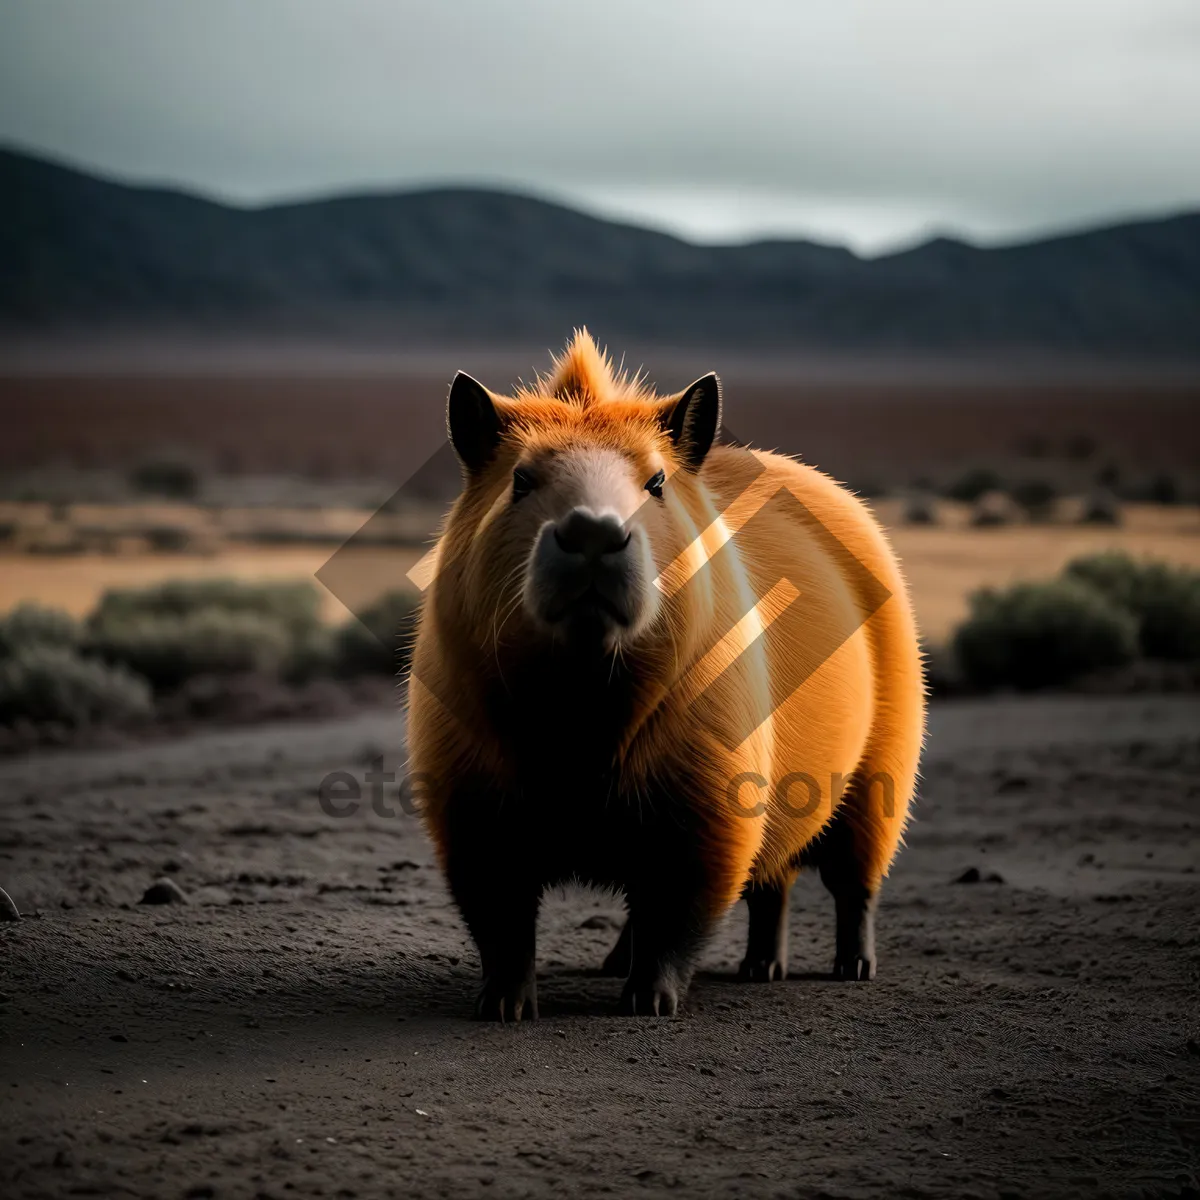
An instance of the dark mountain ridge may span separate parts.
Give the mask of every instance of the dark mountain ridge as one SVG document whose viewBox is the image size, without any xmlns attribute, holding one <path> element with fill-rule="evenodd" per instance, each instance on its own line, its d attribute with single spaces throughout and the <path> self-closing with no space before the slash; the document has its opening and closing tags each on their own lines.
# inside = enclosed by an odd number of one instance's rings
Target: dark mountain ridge
<svg viewBox="0 0 1200 1200">
<path fill-rule="evenodd" d="M 127 186 L 13 151 L 0 151 L 0 325 L 12 332 L 118 329 L 383 337 L 393 344 L 535 338 L 556 345 L 570 326 L 587 323 L 610 340 L 863 352 L 943 354 L 1014 352 L 1184 359 L 1200 358 L 1200 213 L 1126 224 L 987 250 L 944 238 L 892 255 L 864 261 L 845 249 L 795 240 L 704 247 L 655 231 L 592 217 L 557 204 L 516 194 L 459 187 L 349 196 L 245 210 L 173 190 Z"/>
</svg>

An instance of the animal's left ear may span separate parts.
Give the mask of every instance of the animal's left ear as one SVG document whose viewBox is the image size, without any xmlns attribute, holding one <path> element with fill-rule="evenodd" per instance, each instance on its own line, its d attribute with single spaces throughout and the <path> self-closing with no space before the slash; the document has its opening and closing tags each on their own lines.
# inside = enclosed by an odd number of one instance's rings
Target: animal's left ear
<svg viewBox="0 0 1200 1200">
<path fill-rule="evenodd" d="M 456 374 L 450 389 L 447 408 L 447 426 L 449 438 L 468 474 L 476 474 L 482 471 L 491 460 L 501 439 L 503 428 L 503 421 L 497 409 L 495 399 L 484 386 L 463 371 Z"/>
<path fill-rule="evenodd" d="M 693 383 L 678 396 L 665 402 L 662 409 L 663 424 L 676 446 L 683 466 L 689 470 L 696 470 L 700 467 L 713 443 L 721 422 L 721 387 L 719 377 L 714 373 L 709 373 Z"/>
</svg>

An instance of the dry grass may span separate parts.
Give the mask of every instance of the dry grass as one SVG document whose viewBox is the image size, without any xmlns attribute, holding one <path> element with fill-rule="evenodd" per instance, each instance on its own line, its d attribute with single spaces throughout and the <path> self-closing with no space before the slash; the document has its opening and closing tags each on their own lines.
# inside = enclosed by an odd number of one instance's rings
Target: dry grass
<svg viewBox="0 0 1200 1200">
<path fill-rule="evenodd" d="M 0 555 L 0 612 L 7 611 L 23 600 L 32 600 L 82 616 L 89 613 L 105 589 L 144 586 L 169 579 L 234 577 L 251 580 L 311 579 L 332 553 L 332 546 L 307 545 L 298 547 L 226 548 L 212 554 L 129 554 L 125 555 L 93 554 L 58 556 L 14 554 Z M 348 552 L 347 564 L 364 583 L 356 592 L 369 601 L 404 582 L 406 573 L 424 553 L 420 547 L 370 547 Z M 322 615 L 331 622 L 344 621 L 348 614 L 342 603 L 326 591 Z"/>
<path fill-rule="evenodd" d="M 930 641 L 942 641 L 966 613 L 967 596 L 978 587 L 1053 576 L 1073 557 L 1110 548 L 1200 568 L 1200 508 L 1126 505 L 1120 527 L 1055 524 L 1023 524 L 978 530 L 969 526 L 967 506 L 939 503 L 937 525 L 917 526 L 902 524 L 904 501 L 890 500 L 875 505 L 905 566 L 922 630 Z M 84 616 L 106 588 L 139 586 L 168 579 L 231 576 L 247 579 L 311 578 L 365 514 L 348 512 L 306 514 L 315 525 L 302 524 L 300 514 L 268 513 L 267 521 L 284 527 L 311 530 L 315 540 L 292 545 L 256 545 L 217 537 L 204 553 L 153 554 L 142 551 L 59 555 L 11 553 L 0 555 L 0 613 L 27 599 Z M 402 583 L 423 553 L 422 546 L 365 546 L 346 552 L 339 562 L 339 589 L 358 610 Z M 334 596 L 326 594 L 324 614 L 331 622 L 345 619 L 346 609 Z M 183 526 L 190 522 L 186 512 L 171 513 Z M 93 510 L 86 515 L 94 523 L 105 515 Z"/>
</svg>

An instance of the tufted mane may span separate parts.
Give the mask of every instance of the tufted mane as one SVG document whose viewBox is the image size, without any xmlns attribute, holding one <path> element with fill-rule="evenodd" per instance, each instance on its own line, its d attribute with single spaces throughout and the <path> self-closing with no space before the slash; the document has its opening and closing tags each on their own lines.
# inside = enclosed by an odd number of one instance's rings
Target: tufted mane
<svg viewBox="0 0 1200 1200">
<path fill-rule="evenodd" d="M 584 408 L 614 400 L 648 398 L 641 375 L 630 376 L 625 372 L 616 370 L 609 355 L 599 347 L 586 328 L 575 329 L 571 340 L 561 354 L 553 355 L 553 367 L 549 374 L 538 379 L 536 392 L 541 397 L 558 399 Z"/>
</svg>

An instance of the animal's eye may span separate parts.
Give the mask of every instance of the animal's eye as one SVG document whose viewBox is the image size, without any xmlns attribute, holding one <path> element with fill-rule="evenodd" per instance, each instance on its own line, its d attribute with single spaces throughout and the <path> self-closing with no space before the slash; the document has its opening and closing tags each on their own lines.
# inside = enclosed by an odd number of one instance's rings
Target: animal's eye
<svg viewBox="0 0 1200 1200">
<path fill-rule="evenodd" d="M 518 467 L 513 471 L 513 480 L 512 497 L 514 501 L 519 500 L 535 489 L 537 485 L 537 480 L 528 470 Z"/>
<path fill-rule="evenodd" d="M 656 498 L 663 499 L 663 489 L 665 482 L 665 475 L 664 471 L 660 469 L 645 483 L 645 490 Z"/>
</svg>

